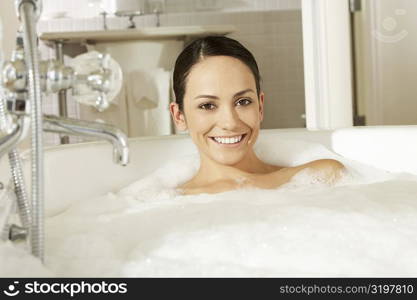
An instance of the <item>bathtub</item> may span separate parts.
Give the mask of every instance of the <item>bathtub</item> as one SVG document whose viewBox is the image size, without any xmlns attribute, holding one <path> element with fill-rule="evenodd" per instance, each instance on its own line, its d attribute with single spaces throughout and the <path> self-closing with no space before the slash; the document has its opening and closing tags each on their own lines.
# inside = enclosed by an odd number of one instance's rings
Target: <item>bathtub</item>
<svg viewBox="0 0 417 300">
<path fill-rule="evenodd" d="M 179 135 L 175 136 L 135 138 L 129 140 L 130 155 L 130 162 L 128 166 L 124 167 L 112 163 L 112 146 L 103 142 L 96 142 L 67 145 L 52 147 L 45 150 L 45 207 L 47 219 L 53 223 L 59 216 L 70 208 L 74 202 L 81 203 L 89 199 L 110 193 L 115 193 L 124 187 L 151 173 L 160 166 L 183 155 L 191 155 L 196 153 L 196 148 L 187 136 Z M 356 127 L 325 131 L 309 131 L 305 129 L 284 129 L 262 130 L 259 137 L 258 143 L 259 147 L 273 147 L 288 140 L 298 140 L 310 143 L 317 143 L 348 159 L 390 172 L 400 172 L 417 175 L 417 126 L 372 126 L 367 127 Z M 153 236 L 152 229 L 159 222 L 164 223 L 163 214 L 167 214 L 166 210 L 158 216 L 158 204 L 154 204 L 152 218 L 146 215 L 142 224 L 143 228 L 131 228 L 127 225 L 120 225 L 123 231 L 131 231 L 130 235 L 142 235 L 140 243 L 146 243 L 146 238 L 154 242 L 156 233 Z M 343 275 L 376 275 L 372 273 L 360 272 L 358 274 L 333 272 L 315 273 L 310 271 L 306 272 L 273 273 L 273 275 L 305 276 L 323 274 L 328 276 Z M 7 161 L 3 158 L 0 169 L 0 178 L 3 183 L 9 182 L 8 167 Z M 100 276 L 104 274 L 110 276 L 119 276 L 120 274 L 101 272 L 100 274 L 78 273 L 68 274 L 58 273 L 57 276 Z M 240 275 L 252 275 L 238 268 L 233 273 L 198 273 L 202 275 Z M 150 276 L 155 276 L 195 275 L 195 273 L 178 273 L 172 272 L 149 273 Z M 282 153 L 281 162 L 290 166 L 293 162 L 293 153 Z M 29 169 L 26 164 L 25 174 L 29 183 Z M 48 266 L 48 257 L 51 253 L 46 251 L 46 263 Z M 48 245 L 48 226 L 45 237 Z M 194 221 L 190 221 L 187 226 L 192 226 Z M 404 274 L 395 272 L 391 275 Z M 268 276 L 268 272 L 260 274 Z M 284 150 L 276 148 L 278 152 Z M 82 218 L 88 218 L 85 214 Z"/>
</svg>

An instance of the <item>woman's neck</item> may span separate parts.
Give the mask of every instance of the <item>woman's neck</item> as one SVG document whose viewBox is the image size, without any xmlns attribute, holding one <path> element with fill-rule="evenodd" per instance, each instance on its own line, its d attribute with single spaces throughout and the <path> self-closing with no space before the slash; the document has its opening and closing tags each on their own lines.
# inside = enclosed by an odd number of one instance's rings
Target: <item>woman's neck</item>
<svg viewBox="0 0 417 300">
<path fill-rule="evenodd" d="M 201 161 L 199 170 L 192 180 L 193 184 L 198 185 L 204 185 L 219 181 L 232 179 L 233 180 L 243 179 L 252 174 L 266 174 L 280 169 L 280 167 L 267 164 L 260 160 L 252 150 L 251 152 L 246 155 L 245 159 L 234 165 L 227 165 L 221 164 L 201 154 L 200 161 Z"/>
</svg>

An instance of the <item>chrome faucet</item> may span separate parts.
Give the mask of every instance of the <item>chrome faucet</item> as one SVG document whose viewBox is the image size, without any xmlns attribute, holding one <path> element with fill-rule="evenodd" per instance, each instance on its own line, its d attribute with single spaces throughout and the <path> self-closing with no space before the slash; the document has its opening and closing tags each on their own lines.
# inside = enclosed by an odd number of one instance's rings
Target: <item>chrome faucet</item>
<svg viewBox="0 0 417 300">
<path fill-rule="evenodd" d="M 123 131 L 116 127 L 111 125 L 102 123 L 61 117 L 50 115 L 44 115 L 43 122 L 43 131 L 64 134 L 98 138 L 106 140 L 113 144 L 113 156 L 114 162 L 124 166 L 128 165 L 129 159 L 129 153 L 127 137 Z"/>
<path fill-rule="evenodd" d="M 111 125 L 62 117 L 43 115 L 42 106 L 42 92 L 53 93 L 72 88 L 79 87 L 74 95 L 90 101 L 97 110 L 102 111 L 110 105 L 112 95 L 116 95 L 121 86 L 122 70 L 106 55 L 95 53 L 88 53 L 86 59 L 71 67 L 65 66 L 62 61 L 54 60 L 41 61 L 38 47 L 37 22 L 40 16 L 42 8 L 42 0 L 15 0 L 17 14 L 21 24 L 21 30 L 18 35 L 17 43 L 12 60 L 4 64 L 0 63 L 0 157 L 8 152 L 11 169 L 12 179 L 14 187 L 13 192 L 16 196 L 21 226 L 7 223 L 5 228 L 0 228 L 0 238 L 6 234 L 6 238 L 11 240 L 26 239 L 31 253 L 43 262 L 44 258 L 44 163 L 43 130 L 50 132 L 100 138 L 113 143 L 114 161 L 119 164 L 126 165 L 129 159 L 129 154 L 126 135 L 119 129 Z M 27 135 L 29 127 L 31 131 L 31 191 L 30 204 L 26 192 L 26 188 L 20 156 L 16 145 Z"/>
</svg>

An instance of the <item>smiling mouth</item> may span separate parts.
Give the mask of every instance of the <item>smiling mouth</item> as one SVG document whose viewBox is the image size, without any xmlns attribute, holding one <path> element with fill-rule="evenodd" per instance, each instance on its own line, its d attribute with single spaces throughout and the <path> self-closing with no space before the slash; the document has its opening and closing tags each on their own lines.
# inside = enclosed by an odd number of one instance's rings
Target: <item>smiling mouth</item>
<svg viewBox="0 0 417 300">
<path fill-rule="evenodd" d="M 225 145 L 236 145 L 242 142 L 247 134 L 241 134 L 243 135 L 239 135 L 227 137 L 210 137 L 212 140 L 218 144 Z"/>
</svg>

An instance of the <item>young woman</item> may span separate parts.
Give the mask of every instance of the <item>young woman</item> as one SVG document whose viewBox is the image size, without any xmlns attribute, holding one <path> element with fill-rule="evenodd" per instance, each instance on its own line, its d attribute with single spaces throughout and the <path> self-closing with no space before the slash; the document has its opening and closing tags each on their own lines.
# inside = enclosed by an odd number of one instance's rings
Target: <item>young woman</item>
<svg viewBox="0 0 417 300">
<path fill-rule="evenodd" d="M 264 94 L 260 87 L 260 76 L 257 64 L 253 56 L 245 47 L 235 40 L 220 36 L 210 36 L 195 40 L 183 50 L 176 61 L 173 78 L 175 98 L 175 102 L 170 104 L 170 110 L 176 127 L 180 130 L 188 130 L 191 137 L 198 149 L 200 156 L 200 167 L 196 175 L 189 181 L 178 187 L 185 194 L 214 193 L 226 191 L 243 187 L 255 187 L 269 189 L 278 187 L 287 182 L 301 170 L 308 168 L 318 172 L 324 181 L 332 182 L 340 176 L 340 172 L 344 167 L 340 162 L 330 159 L 317 160 L 295 167 L 286 167 L 267 164 L 257 157 L 253 148 L 259 133 L 260 127 L 264 112 Z"/>
</svg>

